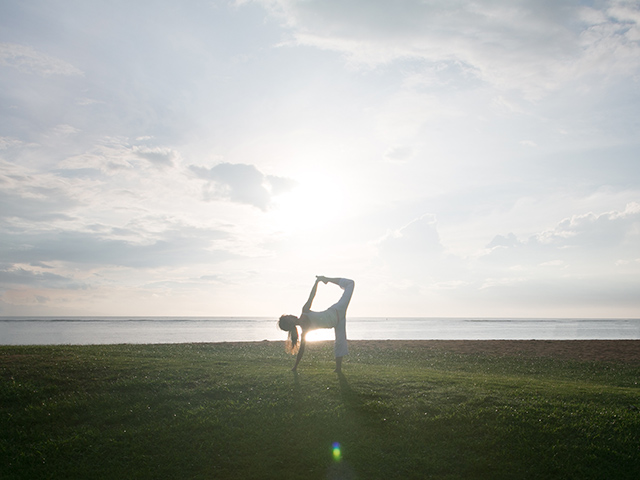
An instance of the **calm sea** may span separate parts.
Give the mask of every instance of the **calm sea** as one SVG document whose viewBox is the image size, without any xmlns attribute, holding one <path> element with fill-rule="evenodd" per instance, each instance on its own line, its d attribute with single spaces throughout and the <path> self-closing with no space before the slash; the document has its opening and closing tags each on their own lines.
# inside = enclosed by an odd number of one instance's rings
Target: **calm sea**
<svg viewBox="0 0 640 480">
<path fill-rule="evenodd" d="M 285 340 L 286 334 L 277 328 L 275 319 L 258 317 L 0 317 L 0 345 L 154 343 L 217 342 L 276 340 Z M 434 339 L 443 340 L 534 339 L 545 340 L 598 339 L 640 339 L 640 319 L 518 319 L 466 318 L 388 318 L 357 317 L 348 319 L 347 330 L 349 339 L 372 340 Z M 332 339 L 332 330 L 320 330 L 311 340 Z"/>
</svg>

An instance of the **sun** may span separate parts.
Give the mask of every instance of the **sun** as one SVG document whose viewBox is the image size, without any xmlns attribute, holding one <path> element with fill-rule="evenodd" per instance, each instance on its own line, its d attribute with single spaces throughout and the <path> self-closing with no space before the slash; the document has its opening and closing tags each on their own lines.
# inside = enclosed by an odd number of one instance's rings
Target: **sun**
<svg viewBox="0 0 640 480">
<path fill-rule="evenodd" d="M 346 195 L 340 181 L 322 172 L 316 171 L 308 171 L 297 176 L 296 180 L 297 184 L 292 191 L 281 195 L 277 198 L 276 207 L 273 211 L 272 216 L 278 230 L 289 232 L 296 230 L 313 230 L 323 228 L 342 217 L 345 210 Z"/>
</svg>

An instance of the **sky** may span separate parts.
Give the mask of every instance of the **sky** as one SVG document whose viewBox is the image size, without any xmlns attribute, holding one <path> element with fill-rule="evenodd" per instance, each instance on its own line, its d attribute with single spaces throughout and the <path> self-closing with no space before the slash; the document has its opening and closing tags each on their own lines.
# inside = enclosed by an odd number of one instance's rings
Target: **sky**
<svg viewBox="0 0 640 480">
<path fill-rule="evenodd" d="M 354 278 L 357 287 L 348 313 L 355 316 L 640 318 L 640 1 L 411 0 L 67 1 L 4 0 L 0 7 L 0 315 L 63 315 L 276 316 L 299 312 L 317 275 Z M 322 284 L 313 309 L 326 308 L 341 294 L 336 286 Z"/>
</svg>

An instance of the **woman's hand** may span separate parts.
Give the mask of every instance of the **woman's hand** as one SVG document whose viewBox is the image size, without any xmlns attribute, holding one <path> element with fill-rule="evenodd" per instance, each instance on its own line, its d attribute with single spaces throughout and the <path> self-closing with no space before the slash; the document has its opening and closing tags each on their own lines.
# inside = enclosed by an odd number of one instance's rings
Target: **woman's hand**
<svg viewBox="0 0 640 480">
<path fill-rule="evenodd" d="M 324 276 L 316 276 L 316 282 L 321 281 L 325 284 L 327 284 L 328 281 L 326 277 Z"/>
</svg>

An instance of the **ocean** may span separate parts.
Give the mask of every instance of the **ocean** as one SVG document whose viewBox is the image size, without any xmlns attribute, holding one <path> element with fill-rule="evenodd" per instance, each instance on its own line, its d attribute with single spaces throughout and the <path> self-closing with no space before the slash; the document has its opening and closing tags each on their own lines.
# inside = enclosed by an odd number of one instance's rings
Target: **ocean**
<svg viewBox="0 0 640 480">
<path fill-rule="evenodd" d="M 286 334 L 278 329 L 274 318 L 256 317 L 0 317 L 0 345 L 111 344 L 129 343 L 135 344 L 285 340 Z M 349 317 L 347 321 L 347 332 L 350 340 L 486 340 L 499 339 L 510 340 L 531 340 L 640 339 L 640 319 L 561 319 L 453 318 L 404 317 L 399 318 Z M 332 330 L 321 330 L 308 336 L 309 341 L 333 339 Z"/>
</svg>

